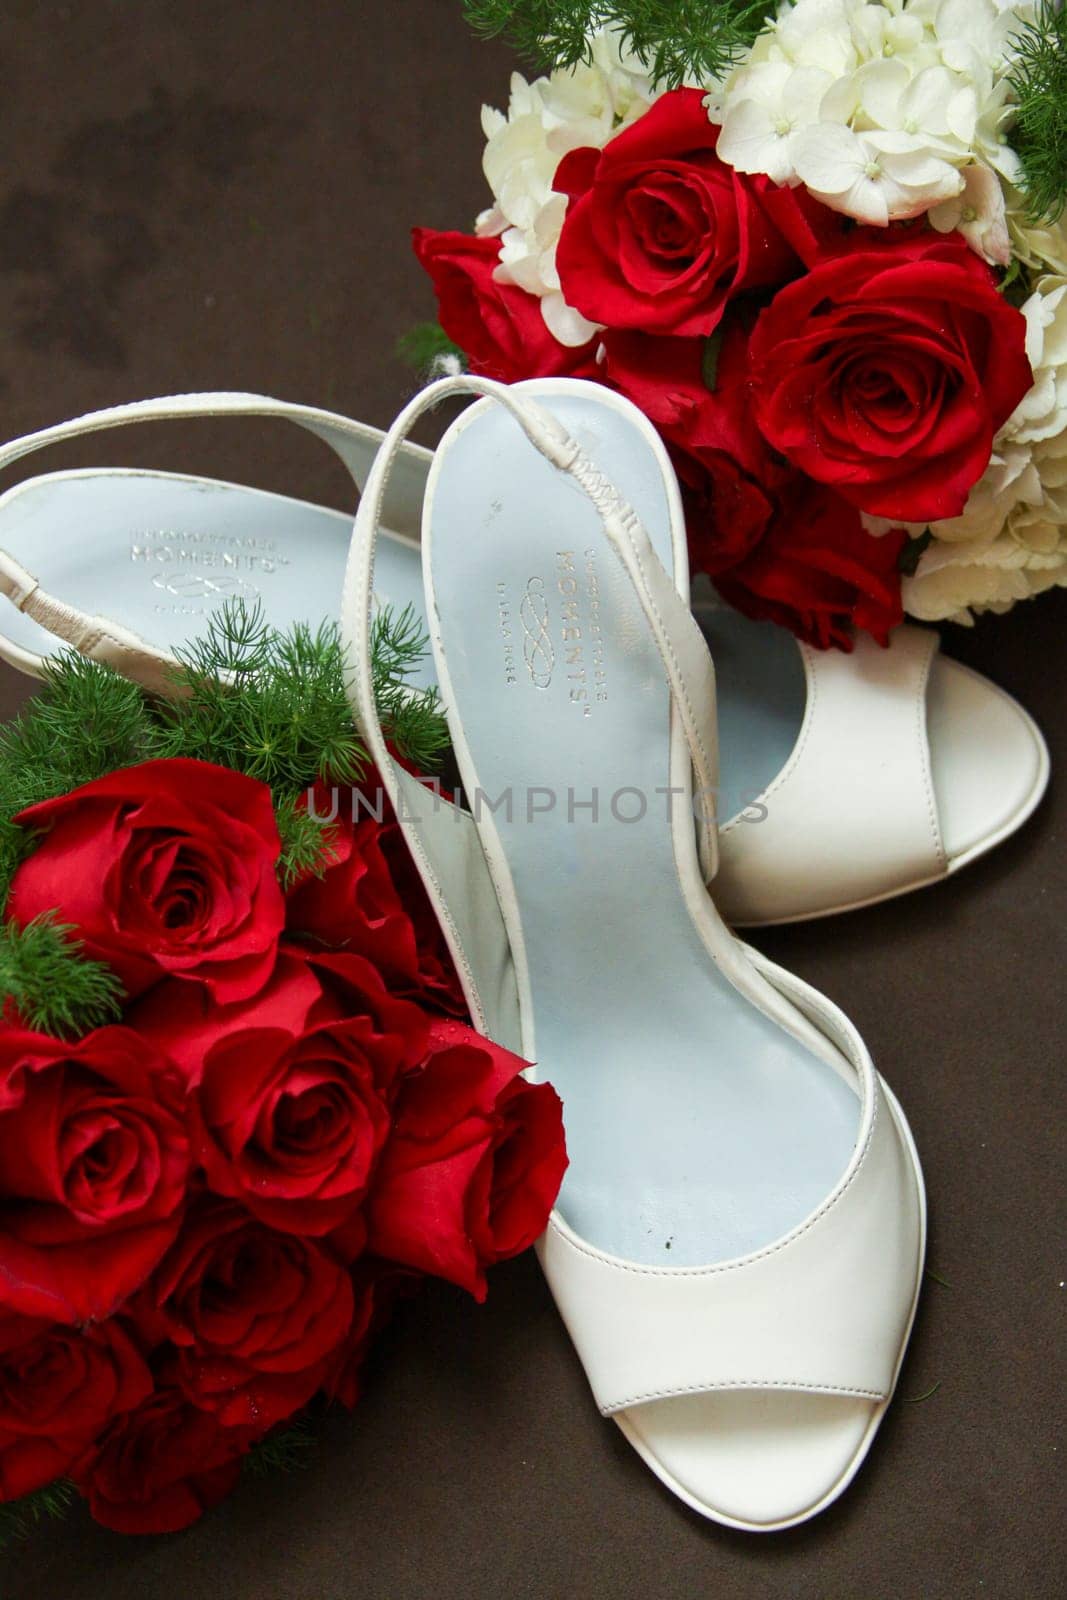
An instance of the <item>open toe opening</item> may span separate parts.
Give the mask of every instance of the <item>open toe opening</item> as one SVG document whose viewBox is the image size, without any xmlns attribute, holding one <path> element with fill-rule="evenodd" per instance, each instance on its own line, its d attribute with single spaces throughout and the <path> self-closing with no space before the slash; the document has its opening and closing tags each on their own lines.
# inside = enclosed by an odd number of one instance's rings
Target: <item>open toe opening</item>
<svg viewBox="0 0 1067 1600">
<path fill-rule="evenodd" d="M 849 1396 L 746 1389 L 677 1397 L 648 1403 L 619 1414 L 616 1421 L 649 1466 L 670 1489 L 694 1509 L 716 1521 L 754 1531 L 773 1531 L 806 1519 L 841 1492 L 862 1463 L 885 1403 Z"/>
</svg>

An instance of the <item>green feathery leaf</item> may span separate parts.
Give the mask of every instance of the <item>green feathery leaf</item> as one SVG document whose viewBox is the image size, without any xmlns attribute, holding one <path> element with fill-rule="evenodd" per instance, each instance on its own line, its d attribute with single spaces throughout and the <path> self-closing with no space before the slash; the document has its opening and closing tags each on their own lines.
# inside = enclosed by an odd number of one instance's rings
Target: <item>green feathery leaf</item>
<svg viewBox="0 0 1067 1600">
<path fill-rule="evenodd" d="M 72 651 L 59 656 L 47 665 L 43 689 L 14 720 L 0 727 L 0 904 L 5 899 L 12 875 L 32 845 L 32 836 L 12 820 L 25 807 L 67 792 L 141 758 L 149 732 L 150 719 L 141 689 Z"/>
<path fill-rule="evenodd" d="M 309 813 L 301 796 L 285 798 L 276 804 L 275 811 L 281 842 L 278 870 L 283 889 L 287 891 L 302 878 L 309 876 L 321 876 L 334 858 L 335 830 Z"/>
<path fill-rule="evenodd" d="M 366 757 L 353 725 L 345 693 L 341 645 L 337 628 L 325 625 L 315 633 L 303 624 L 282 635 L 266 623 L 258 603 L 250 608 L 240 599 L 219 609 L 202 637 L 179 651 L 178 697 L 159 706 L 153 741 L 156 756 L 189 756 L 238 770 L 269 785 L 277 794 L 292 794 L 330 773 L 353 778 L 361 771 Z"/>
<path fill-rule="evenodd" d="M 371 652 L 378 709 L 387 736 L 401 757 L 423 773 L 435 772 L 450 741 L 437 688 L 417 690 L 409 682 L 425 653 L 428 642 L 417 614 L 410 605 L 398 614 L 386 610 L 375 615 L 371 635 Z"/>
<path fill-rule="evenodd" d="M 717 330 L 705 340 L 701 363 L 701 372 L 704 385 L 713 394 L 717 388 L 719 362 L 723 339 L 721 330 Z"/>
<path fill-rule="evenodd" d="M 366 751 L 354 725 L 345 687 L 345 658 L 339 630 L 333 622 L 314 629 L 299 623 L 283 634 L 265 624 L 258 606 L 250 608 L 238 599 L 216 613 L 206 634 L 179 653 L 178 697 L 159 707 L 153 737 L 154 753 L 161 756 L 184 755 L 230 767 L 263 781 L 281 796 L 297 794 L 316 781 L 356 782 L 366 768 Z M 435 692 L 415 691 L 407 684 L 428 643 L 410 610 L 395 619 L 388 610 L 376 618 L 371 641 L 371 668 L 384 729 L 404 757 L 428 768 L 448 741 Z"/>
<path fill-rule="evenodd" d="M 73 1484 L 62 1478 L 18 1500 L 0 1504 L 0 1550 L 13 1543 L 26 1540 L 45 1521 L 56 1520 L 66 1516 L 77 1497 L 77 1492 Z"/>
<path fill-rule="evenodd" d="M 624 43 L 642 61 L 657 87 L 671 89 L 685 82 L 710 83 L 724 74 L 750 46 L 777 10 L 777 0 L 465 0 L 465 11 L 472 26 L 483 35 L 506 34 L 521 54 L 544 68 L 572 67 L 590 59 L 589 35 L 609 24 L 618 30 Z"/>
<path fill-rule="evenodd" d="M 10 921 L 0 923 L 0 1013 L 12 1006 L 27 1027 L 59 1038 L 72 1039 L 121 1018 L 124 989 L 118 977 L 107 965 L 84 956 L 84 948 L 72 927 L 61 924 L 50 911 L 21 927 Z"/>
<path fill-rule="evenodd" d="M 1044 0 L 1033 22 L 1022 23 L 1012 40 L 1013 68 L 1009 78 L 1018 101 L 1016 119 L 1010 138 L 1023 163 L 1024 183 L 1031 219 L 1035 223 L 1056 221 L 1067 204 L 1067 13 L 1056 0 Z"/>
<path fill-rule="evenodd" d="M 911 537 L 902 548 L 897 562 L 898 570 L 902 576 L 913 576 L 917 570 L 921 557 L 932 541 L 933 536 L 928 528 L 921 534 Z"/>
<path fill-rule="evenodd" d="M 411 327 L 397 342 L 396 350 L 398 358 L 424 378 L 440 376 L 453 362 L 458 363 L 458 370 L 467 370 L 467 357 L 460 347 L 454 343 L 436 322 L 424 322 Z"/>
<path fill-rule="evenodd" d="M 1021 259 L 1015 255 L 1005 271 L 998 286 L 999 291 L 1010 303 L 1021 309 L 1033 291 L 1032 273 Z"/>
<path fill-rule="evenodd" d="M 46 664 L 44 687 L 17 718 L 0 728 L 0 811 L 4 814 L 78 786 L 138 758 L 149 723 L 141 689 L 75 652 L 66 652 Z"/>
<path fill-rule="evenodd" d="M 583 3 L 549 0 L 465 0 L 464 7 L 469 22 L 476 32 L 488 36 L 506 34 L 519 53 L 538 65 L 551 69 L 574 66 L 588 59 L 588 40 L 607 8 L 588 0 Z"/>
<path fill-rule="evenodd" d="M 252 1476 L 260 1477 L 277 1472 L 290 1472 L 307 1467 L 316 1444 L 316 1436 L 311 1417 L 306 1415 L 282 1429 L 269 1434 L 254 1444 L 244 1459 L 243 1471 Z"/>
</svg>

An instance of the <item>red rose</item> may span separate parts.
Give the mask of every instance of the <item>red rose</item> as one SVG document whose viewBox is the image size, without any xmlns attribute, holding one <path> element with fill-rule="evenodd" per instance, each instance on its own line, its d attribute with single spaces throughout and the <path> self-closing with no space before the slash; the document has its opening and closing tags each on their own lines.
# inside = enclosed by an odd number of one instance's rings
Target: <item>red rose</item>
<svg viewBox="0 0 1067 1600">
<path fill-rule="evenodd" d="M 8 915 L 21 925 L 50 910 L 77 928 L 89 955 L 112 965 L 132 996 L 167 974 L 196 978 L 220 1001 L 253 995 L 270 975 L 284 919 L 284 903 L 275 872 L 279 843 L 268 786 L 229 770 L 197 761 L 177 759 L 150 762 L 115 772 L 63 796 L 26 809 L 15 820 L 47 832 L 15 874 L 8 901 Z"/>
<path fill-rule="evenodd" d="M 668 442 L 683 494 L 692 571 L 710 574 L 724 597 L 747 615 L 777 621 L 814 646 L 851 649 L 854 628 L 869 631 L 882 644 L 903 615 L 897 562 L 905 536 L 899 532 L 877 538 L 864 530 L 858 511 L 775 456 L 754 424 L 748 403 L 748 340 L 740 324 L 730 322 L 711 359 L 706 341 L 665 339 L 631 333 L 605 335 L 606 377 L 648 414 Z"/>
<path fill-rule="evenodd" d="M 720 408 L 711 382 L 720 395 L 727 380 L 727 365 L 732 366 L 739 335 L 734 329 L 727 329 L 722 339 L 664 337 L 631 331 L 604 330 L 603 339 L 604 357 L 601 370 L 603 381 L 625 395 L 649 418 L 664 437 L 677 443 L 689 442 L 710 408 Z M 724 406 L 721 425 L 739 431 L 747 426 L 743 407 Z M 756 451 L 761 456 L 767 452 L 756 430 Z M 725 360 L 719 350 L 729 352 Z"/>
<path fill-rule="evenodd" d="M 374 1338 L 390 1317 L 397 1299 L 404 1293 L 412 1293 L 420 1280 L 417 1274 L 373 1258 L 364 1258 L 354 1267 L 352 1277 L 355 1300 L 353 1319 L 349 1334 L 333 1356 L 322 1385 L 324 1395 L 351 1410 L 360 1398 L 362 1370 Z"/>
<path fill-rule="evenodd" d="M 329 1363 L 349 1331 L 354 1310 L 351 1277 L 338 1260 L 315 1243 L 271 1230 L 234 1204 L 207 1197 L 190 1214 L 175 1245 L 136 1304 L 136 1311 L 149 1340 L 162 1334 L 178 1348 L 175 1378 L 190 1401 L 217 1414 L 224 1426 L 245 1428 L 262 1433 L 306 1404 L 321 1385 Z"/>
<path fill-rule="evenodd" d="M 748 367 L 747 340 L 739 324 L 727 326 L 711 351 L 708 340 L 663 338 L 630 332 L 605 334 L 605 378 L 643 410 L 668 443 L 684 496 L 692 571 L 715 575 L 737 564 L 759 543 L 777 512 L 775 490 L 792 471 L 783 472 L 753 422 L 746 390 Z"/>
<path fill-rule="evenodd" d="M 292 933 L 370 958 L 396 993 L 408 994 L 454 1015 L 465 1015 L 466 1009 L 458 979 L 438 923 L 391 806 L 373 771 L 359 792 L 370 804 L 362 805 L 355 790 L 319 786 L 314 795 L 314 813 L 325 820 L 337 813 L 329 825 L 331 859 L 320 876 L 307 876 L 288 896 L 287 926 Z"/>
<path fill-rule="evenodd" d="M 508 382 L 536 376 L 592 376 L 595 342 L 576 348 L 563 345 L 549 332 L 543 318 L 539 299 L 514 285 L 496 280 L 501 244 L 499 237 L 480 237 L 416 227 L 412 232 L 416 257 L 432 279 L 437 296 L 440 323 L 448 337 L 466 353 L 472 373 Z"/>
<path fill-rule="evenodd" d="M 110 1321 L 79 1330 L 15 1316 L 0 1320 L 0 1500 L 19 1498 L 66 1474 L 101 1430 L 115 1417 L 139 1404 L 152 1390 L 152 1378 L 142 1356 L 116 1321 Z"/>
<path fill-rule="evenodd" d="M 486 1293 L 485 1268 L 524 1250 L 541 1235 L 556 1197 L 567 1165 L 560 1102 L 551 1085 L 524 1082 L 522 1060 L 459 1023 L 441 1021 L 431 1028 L 431 1051 L 422 1070 L 406 1079 L 395 1111 L 395 1130 L 382 1156 L 369 1207 L 369 1247 L 381 1257 L 454 1281 L 481 1301 Z"/>
<path fill-rule="evenodd" d="M 157 1391 L 133 1411 L 115 1420 L 76 1475 L 76 1481 L 88 1500 L 91 1513 L 100 1524 L 121 1533 L 161 1534 L 179 1531 L 192 1523 L 231 1492 L 240 1473 L 240 1458 L 248 1448 L 249 1435 L 222 1427 L 215 1415 L 191 1406 L 179 1390 L 168 1388 Z"/>
<path fill-rule="evenodd" d="M 143 1281 L 177 1233 L 189 1167 L 189 1143 L 171 1066 L 143 1039 L 126 1027 L 103 1027 L 74 1045 L 14 1027 L 0 1027 L 0 1305 L 30 1316 L 75 1323 L 107 1316 Z"/>
<path fill-rule="evenodd" d="M 958 234 L 943 236 L 924 230 L 894 230 L 885 238 L 865 229 L 852 232 L 844 250 L 818 261 L 807 275 L 781 291 L 759 317 L 750 343 L 751 379 L 757 420 L 768 441 L 811 478 L 829 484 L 863 512 L 918 523 L 958 515 L 990 460 L 994 435 L 1031 387 L 1032 373 L 1025 349 L 1025 320 L 997 291 L 995 276 Z"/>
<path fill-rule="evenodd" d="M 398 1074 L 413 1067 L 425 1054 L 429 1022 L 419 1007 L 389 994 L 375 969 L 360 956 L 307 954 L 282 949 L 272 983 L 253 1001 L 217 1009 L 204 1000 L 194 1009 L 183 986 L 164 984 L 143 1001 L 134 1012 L 138 1027 L 163 1046 L 189 1077 L 194 1150 L 211 1190 L 239 1201 L 263 1221 L 284 1232 L 325 1235 L 355 1219 L 391 1123 L 389 1108 Z"/>
<path fill-rule="evenodd" d="M 784 281 L 799 269 L 797 258 L 761 204 L 758 186 L 717 157 L 718 128 L 709 121 L 700 90 L 680 89 L 662 96 L 643 116 L 611 140 L 604 149 L 582 148 L 566 155 L 557 170 L 553 187 L 571 197 L 556 255 L 565 300 L 591 320 L 614 329 L 631 328 L 677 336 L 708 334 L 716 327 L 729 300 L 739 292 Z"/>
<path fill-rule="evenodd" d="M 834 248 L 841 247 L 852 233 L 854 225 L 852 219 L 827 207 L 801 187 L 780 186 L 762 173 L 750 178 L 759 199 L 760 206 L 787 242 L 804 267 L 810 268 L 820 257 Z"/>
<path fill-rule="evenodd" d="M 773 521 L 767 534 L 743 562 L 715 578 L 721 596 L 749 617 L 777 621 L 817 648 L 837 647 L 850 652 L 855 628 L 868 632 L 882 645 L 888 644 L 889 632 L 903 621 L 899 559 L 908 534 L 898 529 L 878 537 L 864 530 L 856 509 L 829 491 L 798 476 L 780 499 L 782 514 Z"/>
</svg>

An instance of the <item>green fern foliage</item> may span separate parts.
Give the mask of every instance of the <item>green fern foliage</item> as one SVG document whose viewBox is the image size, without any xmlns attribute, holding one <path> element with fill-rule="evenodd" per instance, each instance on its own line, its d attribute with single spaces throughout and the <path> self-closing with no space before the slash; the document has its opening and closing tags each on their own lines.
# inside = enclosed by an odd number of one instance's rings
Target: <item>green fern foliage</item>
<svg viewBox="0 0 1067 1600">
<path fill-rule="evenodd" d="M 86 958 L 75 930 L 62 924 L 48 913 L 20 927 L 10 922 L 0 923 L 0 995 L 5 1006 L 13 1006 L 22 1022 L 34 1030 L 67 1040 L 120 1018 L 124 991 L 115 973 L 106 964 Z"/>
<path fill-rule="evenodd" d="M 266 622 L 260 608 L 240 601 L 228 604 L 212 617 L 204 635 L 180 653 L 175 697 L 157 707 L 150 742 L 155 756 L 188 756 L 236 769 L 269 785 L 277 794 L 296 793 L 318 780 L 355 783 L 366 768 L 366 752 L 354 726 L 345 689 L 345 659 L 339 628 L 331 622 L 314 629 L 299 623 L 283 634 Z M 397 616 L 386 610 L 376 617 L 371 643 L 371 668 L 383 727 L 403 758 L 428 770 L 448 738 L 435 691 L 415 691 L 409 681 L 428 644 L 409 609 Z"/>
<path fill-rule="evenodd" d="M 475 30 L 486 35 L 505 34 L 522 54 L 544 68 L 570 67 L 589 59 L 589 34 L 604 25 L 615 25 L 626 44 L 645 65 L 657 87 L 671 89 L 686 81 L 710 82 L 724 74 L 751 45 L 777 9 L 776 0 L 465 0 L 465 12 Z"/>
<path fill-rule="evenodd" d="M 0 1504 L 0 1551 L 11 1545 L 27 1539 L 43 1522 L 58 1520 L 67 1515 L 78 1495 L 74 1485 L 65 1479 L 59 1479 L 39 1490 L 18 1500 Z"/>
<path fill-rule="evenodd" d="M 1040 222 L 1056 221 L 1067 204 L 1067 13 L 1056 0 L 1044 0 L 1035 21 L 1021 26 L 1012 43 L 1016 59 L 1010 80 L 1018 100 L 1017 118 L 1009 139 L 1023 162 L 1026 192 L 1032 221 Z"/>
<path fill-rule="evenodd" d="M 294 1422 L 267 1435 L 252 1446 L 243 1462 L 243 1472 L 252 1477 L 262 1477 L 281 1472 L 289 1473 L 308 1467 L 316 1445 L 316 1435 L 310 1416 L 305 1414 Z"/>
<path fill-rule="evenodd" d="M 467 361 L 464 353 L 436 322 L 424 322 L 415 325 L 398 339 L 396 349 L 399 359 L 426 380 L 442 375 L 455 363 L 460 371 L 466 369 Z"/>
</svg>

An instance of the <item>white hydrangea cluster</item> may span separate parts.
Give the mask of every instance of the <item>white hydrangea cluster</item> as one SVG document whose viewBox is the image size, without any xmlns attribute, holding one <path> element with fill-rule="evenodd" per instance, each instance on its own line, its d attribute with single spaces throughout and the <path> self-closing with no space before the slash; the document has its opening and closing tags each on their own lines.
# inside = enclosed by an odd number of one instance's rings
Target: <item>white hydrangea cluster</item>
<svg viewBox="0 0 1067 1600">
<path fill-rule="evenodd" d="M 1007 74 L 1011 64 L 1013 32 L 1035 14 L 1034 0 L 786 0 L 776 21 L 763 32 L 747 58 L 708 99 L 709 116 L 722 124 L 718 153 L 740 171 L 766 174 L 780 184 L 804 184 L 823 204 L 878 227 L 931 211 L 933 224 L 946 232 L 958 227 L 988 260 L 1006 265 L 1011 255 L 1002 184 L 1019 180 L 1019 161 L 1004 136 L 1013 109 Z"/>
<path fill-rule="evenodd" d="M 1027 323 L 1027 350 L 1034 372 L 1035 384 L 998 436 L 989 468 L 972 492 L 962 517 L 931 525 L 933 538 L 921 557 L 916 571 L 903 585 L 904 608 L 919 619 L 970 621 L 972 611 L 1006 611 L 1017 601 L 1054 586 L 1067 586 L 1067 274 L 1044 276 L 1022 309 Z M 1067 229 L 1046 230 L 1050 249 L 1067 255 Z"/>
<path fill-rule="evenodd" d="M 587 145 L 602 148 L 615 133 L 645 112 L 656 97 L 641 63 L 621 49 L 617 34 L 603 29 L 591 39 L 592 62 L 530 81 L 514 73 L 507 113 L 483 106 L 482 121 L 487 143 L 482 164 L 496 203 L 478 219 L 477 230 L 482 235 L 502 235 L 502 246 L 497 278 L 517 285 L 541 299 L 542 314 L 551 333 L 564 345 L 579 346 L 590 340 L 597 328 L 565 303 L 554 259 L 566 209 L 566 198 L 552 190 L 552 178 L 565 153 Z"/>
</svg>

